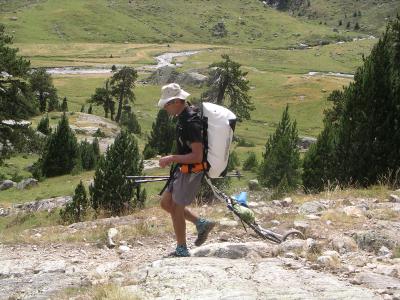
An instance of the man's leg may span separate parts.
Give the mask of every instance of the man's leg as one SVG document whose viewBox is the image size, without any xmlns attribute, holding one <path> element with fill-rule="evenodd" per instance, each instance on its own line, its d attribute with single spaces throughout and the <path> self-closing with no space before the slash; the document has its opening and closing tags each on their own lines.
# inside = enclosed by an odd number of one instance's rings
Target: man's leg
<svg viewBox="0 0 400 300">
<path fill-rule="evenodd" d="M 175 204 L 173 201 L 171 192 L 165 191 L 162 195 L 160 204 L 163 209 L 169 213 L 172 214 L 172 208 Z M 195 224 L 198 222 L 199 218 L 195 215 L 188 209 L 185 206 L 184 209 L 184 215 L 185 219 Z"/>
</svg>

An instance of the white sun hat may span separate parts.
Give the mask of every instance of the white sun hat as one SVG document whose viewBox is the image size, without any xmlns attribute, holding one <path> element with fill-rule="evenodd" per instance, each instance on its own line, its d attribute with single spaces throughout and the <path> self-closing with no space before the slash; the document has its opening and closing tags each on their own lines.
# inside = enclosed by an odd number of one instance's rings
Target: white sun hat
<svg viewBox="0 0 400 300">
<path fill-rule="evenodd" d="M 176 99 L 186 100 L 186 99 L 190 94 L 185 91 L 181 88 L 179 84 L 175 83 L 170 83 L 172 84 L 164 85 L 161 89 L 161 97 L 158 103 L 159 108 L 164 108 L 165 105 L 170 101 Z"/>
</svg>

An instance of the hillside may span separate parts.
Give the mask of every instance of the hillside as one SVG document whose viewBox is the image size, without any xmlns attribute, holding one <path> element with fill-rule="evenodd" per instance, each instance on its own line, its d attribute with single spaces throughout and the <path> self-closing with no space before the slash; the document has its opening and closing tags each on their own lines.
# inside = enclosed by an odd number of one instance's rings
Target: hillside
<svg viewBox="0 0 400 300">
<path fill-rule="evenodd" d="M 254 0 L 248 1 L 207 1 L 195 0 L 157 1 L 153 0 L 109 1 L 104 0 L 84 1 L 75 0 L 65 1 L 52 0 L 44 1 L 30 0 L 18 1 L 0 0 L 0 22 L 5 24 L 9 30 L 15 37 L 15 42 L 55 43 L 60 42 L 107 42 L 156 43 L 171 43 L 175 42 L 192 43 L 248 45 L 276 48 L 295 46 L 301 43 L 318 44 L 326 40 L 336 41 L 350 39 L 360 34 L 344 31 L 334 32 L 331 27 L 325 26 L 318 23 L 294 18 L 285 12 L 280 12 L 275 9 L 265 6 L 259 1 Z"/>
</svg>

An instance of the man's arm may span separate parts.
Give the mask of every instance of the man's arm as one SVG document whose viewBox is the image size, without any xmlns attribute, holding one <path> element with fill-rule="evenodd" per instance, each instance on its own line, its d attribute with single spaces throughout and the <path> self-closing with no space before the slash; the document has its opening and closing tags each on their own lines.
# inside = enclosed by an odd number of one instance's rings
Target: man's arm
<svg viewBox="0 0 400 300">
<path fill-rule="evenodd" d="M 201 163 L 203 160 L 203 143 L 199 142 L 195 142 L 191 144 L 191 148 L 192 152 L 187 154 L 181 155 L 171 155 L 163 157 L 159 160 L 159 163 L 160 167 L 164 168 L 172 163 L 189 164 Z"/>
</svg>

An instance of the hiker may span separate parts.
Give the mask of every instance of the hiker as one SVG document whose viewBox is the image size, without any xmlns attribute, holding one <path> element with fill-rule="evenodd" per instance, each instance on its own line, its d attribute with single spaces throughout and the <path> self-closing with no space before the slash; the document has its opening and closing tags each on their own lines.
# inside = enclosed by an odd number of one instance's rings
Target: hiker
<svg viewBox="0 0 400 300">
<path fill-rule="evenodd" d="M 176 250 L 170 254 L 172 256 L 185 257 L 190 255 L 186 243 L 186 220 L 195 223 L 198 235 L 194 245 L 199 246 L 205 242 L 209 233 L 216 223 L 194 215 L 186 206 L 190 205 L 193 201 L 200 187 L 203 175 L 204 166 L 203 161 L 204 148 L 203 137 L 203 125 L 198 111 L 193 107 L 188 105 L 186 99 L 190 94 L 185 91 L 176 83 L 172 83 L 162 87 L 161 92 L 161 98 L 158 103 L 159 108 L 166 110 L 170 116 L 177 116 L 178 120 L 176 128 L 177 142 L 177 154 L 161 157 L 158 164 L 163 168 L 175 163 L 178 167 L 174 171 L 167 183 L 165 191 L 161 194 L 161 207 L 171 215 L 172 220 L 177 243 Z M 191 169 L 191 173 L 186 171 Z"/>
</svg>

